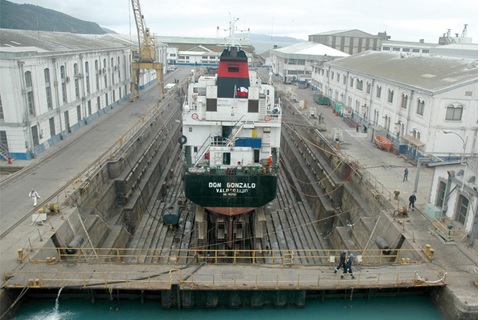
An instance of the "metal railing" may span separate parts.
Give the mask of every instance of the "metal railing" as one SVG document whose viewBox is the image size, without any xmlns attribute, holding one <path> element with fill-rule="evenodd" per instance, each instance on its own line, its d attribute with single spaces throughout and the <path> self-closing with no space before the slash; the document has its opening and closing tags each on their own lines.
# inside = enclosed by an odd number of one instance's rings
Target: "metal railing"
<svg viewBox="0 0 483 320">
<path fill-rule="evenodd" d="M 80 248 L 76 249 L 63 247 L 32 247 L 19 250 L 18 260 L 33 263 L 41 263 L 54 264 L 60 262 L 124 264 L 182 264 L 187 261 L 206 262 L 212 264 L 253 264 L 276 265 L 301 265 L 305 266 L 318 265 L 338 265 L 340 250 L 321 250 L 317 249 L 297 250 L 220 250 L 155 248 L 151 249 L 137 248 Z M 362 252 L 354 250 L 354 265 L 375 266 L 384 266 L 398 264 L 408 265 L 418 263 L 423 263 L 424 253 L 423 249 L 398 249 L 394 250 L 380 249 L 367 249 Z"/>
<path fill-rule="evenodd" d="M 434 228 L 435 232 L 447 242 L 458 241 L 465 239 L 467 236 L 467 232 L 462 228 L 456 226 L 453 221 L 447 218 L 436 219 L 436 218 L 432 220 L 432 225 Z"/>
<path fill-rule="evenodd" d="M 70 271 L 66 272 L 20 271 L 4 275 L 5 287 L 10 288 L 28 287 L 33 288 L 86 288 L 91 287 L 111 289 L 115 288 L 130 289 L 170 289 L 173 284 L 179 285 L 180 288 L 214 290 L 224 289 L 231 290 L 264 289 L 278 290 L 283 289 L 334 289 L 349 286 L 353 288 L 382 288 L 434 286 L 445 286 L 446 274 L 443 270 L 393 271 L 386 272 L 367 270 L 363 272 L 354 272 L 355 278 L 351 279 L 342 279 L 329 274 L 324 274 L 317 270 L 306 271 L 294 270 L 276 271 L 272 269 L 266 273 L 260 272 L 234 273 L 204 273 L 175 269 L 171 269 L 163 272 L 153 273 L 142 271 L 128 271 L 124 272 L 108 271 L 80 272 Z M 15 281 L 7 281 L 15 276 Z M 23 279 L 24 283 L 19 279 Z"/>
</svg>

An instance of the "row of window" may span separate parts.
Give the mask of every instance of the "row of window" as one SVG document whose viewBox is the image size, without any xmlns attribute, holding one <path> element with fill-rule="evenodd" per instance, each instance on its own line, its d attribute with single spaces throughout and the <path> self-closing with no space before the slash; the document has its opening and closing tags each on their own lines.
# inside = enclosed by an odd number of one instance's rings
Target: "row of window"
<svg viewBox="0 0 483 320">
<path fill-rule="evenodd" d="M 430 50 L 429 49 L 411 48 L 404 47 L 404 48 L 397 47 L 383 46 L 382 51 L 402 52 L 408 53 L 410 52 L 414 53 L 418 53 L 429 54 Z"/>
<path fill-rule="evenodd" d="M 91 92 L 89 62 L 85 62 L 84 69 L 84 73 L 82 73 L 77 63 L 73 64 L 73 74 L 75 94 L 76 99 L 80 98 L 81 83 L 82 79 L 85 79 L 85 85 L 84 87 L 88 96 Z M 27 101 L 29 113 L 32 117 L 36 115 L 32 75 L 31 71 L 26 71 L 24 74 Z M 100 68 L 98 60 L 95 60 L 95 79 L 96 91 L 100 91 L 100 80 L 103 75 L 104 87 L 108 87 L 108 74 L 106 71 L 107 63 L 107 59 L 103 59 L 103 68 Z M 49 110 L 53 109 L 52 91 L 50 69 L 45 67 L 44 72 L 45 92 L 47 108 Z M 70 83 L 71 79 L 67 74 L 66 67 L 63 65 L 60 66 L 60 79 L 62 95 L 62 101 L 65 105 L 68 101 L 67 94 L 67 84 Z M 111 68 L 110 72 L 111 76 L 111 83 L 115 83 L 115 77 L 116 73 L 119 81 L 121 80 L 120 57 L 117 57 L 117 65 L 114 65 L 114 58 L 111 56 Z"/>
<path fill-rule="evenodd" d="M 446 111 L 445 120 L 450 120 L 459 121 L 462 119 L 463 105 L 459 104 L 451 104 L 446 107 Z M 364 81 L 361 79 L 357 79 L 351 76 L 349 85 L 352 89 L 354 86 L 354 79 L 356 83 L 355 88 L 360 91 L 363 91 L 364 87 Z M 425 107 L 425 101 L 419 97 L 417 100 L 416 114 L 420 115 L 424 115 Z M 401 93 L 401 102 L 400 107 L 403 109 L 407 109 L 409 100 L 407 93 Z M 394 89 L 388 88 L 387 93 L 387 102 L 392 104 L 394 101 Z M 381 99 L 382 97 L 382 86 L 378 85 L 376 87 L 376 98 Z M 366 93 L 371 95 L 372 86 L 372 82 L 366 81 Z M 322 77 L 324 74 L 329 78 L 329 72 L 325 72 L 325 69 L 321 69 Z M 343 75 L 342 81 L 344 85 L 347 83 L 347 75 Z M 341 74 L 337 72 L 336 76 L 337 80 L 335 81 L 340 82 L 340 78 Z M 334 80 L 335 72 L 331 70 L 331 79 Z"/>
</svg>

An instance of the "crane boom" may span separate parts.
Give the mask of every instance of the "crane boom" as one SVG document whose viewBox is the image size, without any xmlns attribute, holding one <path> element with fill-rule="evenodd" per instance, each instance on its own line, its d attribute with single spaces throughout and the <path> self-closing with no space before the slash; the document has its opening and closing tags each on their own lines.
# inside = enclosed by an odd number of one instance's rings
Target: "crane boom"
<svg viewBox="0 0 483 320">
<path fill-rule="evenodd" d="M 147 28 L 144 20 L 144 16 L 141 11 L 140 0 L 131 0 L 138 36 L 138 56 L 133 60 L 132 65 L 131 97 L 130 101 L 134 101 L 139 95 L 139 85 L 140 69 L 156 69 L 158 93 L 158 105 L 163 96 L 163 66 L 157 59 L 155 40 L 154 36 L 151 34 L 149 28 Z"/>
<path fill-rule="evenodd" d="M 151 35 L 149 29 L 145 27 L 144 15 L 142 14 L 139 0 L 133 0 L 132 2 L 133 12 L 136 24 L 138 37 L 138 43 L 140 51 L 139 54 L 139 61 L 144 62 L 152 62 L 156 61 L 156 56 L 155 43 L 154 36 Z"/>
</svg>

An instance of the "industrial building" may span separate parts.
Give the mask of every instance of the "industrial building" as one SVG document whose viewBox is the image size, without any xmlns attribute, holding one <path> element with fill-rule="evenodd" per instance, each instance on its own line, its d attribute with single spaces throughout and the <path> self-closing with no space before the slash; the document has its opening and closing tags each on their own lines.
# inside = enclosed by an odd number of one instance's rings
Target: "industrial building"
<svg viewBox="0 0 483 320">
<path fill-rule="evenodd" d="M 309 35 L 308 39 L 309 41 L 319 43 L 348 54 L 354 54 L 366 51 L 367 50 L 380 50 L 382 41 L 386 39 L 385 33 L 375 36 L 357 29 L 350 30 L 335 30 Z"/>
<path fill-rule="evenodd" d="M 273 74 L 281 77 L 285 83 L 289 83 L 293 81 L 299 81 L 310 80 L 312 76 L 312 69 L 314 65 L 318 64 L 338 58 L 350 56 L 348 54 L 321 44 L 313 42 L 303 42 L 285 47 L 273 49 L 270 52 L 270 61 Z"/>
<path fill-rule="evenodd" d="M 0 143 L 1 157 L 6 160 L 30 159 L 64 138 L 72 132 L 89 123 L 130 95 L 131 69 L 131 52 L 136 43 L 121 36 L 111 35 L 85 35 L 66 33 L 0 29 L 0 110 Z M 144 70 L 141 79 L 141 89 L 157 79 L 154 71 Z M 166 51 L 161 45 L 158 50 Z"/>
<path fill-rule="evenodd" d="M 458 142 L 457 138 L 446 136 L 442 130 L 452 130 L 467 138 L 466 154 L 477 154 L 478 70 L 477 61 L 438 57 L 407 57 L 392 53 L 380 52 L 366 52 L 360 54 L 328 62 L 321 66 L 314 67 L 313 85 L 332 100 L 332 103 L 342 109 L 348 110 L 352 120 L 373 129 L 376 134 L 381 133 L 392 140 L 397 151 L 413 158 L 428 154 L 443 156 L 453 153 L 454 147 Z"/>
</svg>

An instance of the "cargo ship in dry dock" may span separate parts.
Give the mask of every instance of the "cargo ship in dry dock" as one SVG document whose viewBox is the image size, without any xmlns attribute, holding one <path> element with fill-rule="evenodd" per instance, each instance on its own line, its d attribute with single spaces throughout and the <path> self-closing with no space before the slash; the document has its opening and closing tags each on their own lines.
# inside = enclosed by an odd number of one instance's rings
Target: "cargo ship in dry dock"
<svg viewBox="0 0 483 320">
<path fill-rule="evenodd" d="M 189 85 L 186 102 L 183 107 L 182 120 L 183 124 L 180 142 L 184 149 L 184 181 L 186 198 L 194 203 L 196 212 L 196 227 L 199 243 L 218 243 L 232 249 L 235 239 L 244 239 L 252 232 L 251 227 L 256 209 L 264 206 L 276 197 L 278 173 L 278 163 L 281 134 L 281 109 L 275 98 L 275 88 L 271 85 L 262 83 L 255 71 L 249 70 L 248 56 L 238 45 L 230 44 L 222 51 L 217 74 L 202 76 Z"/>
</svg>

